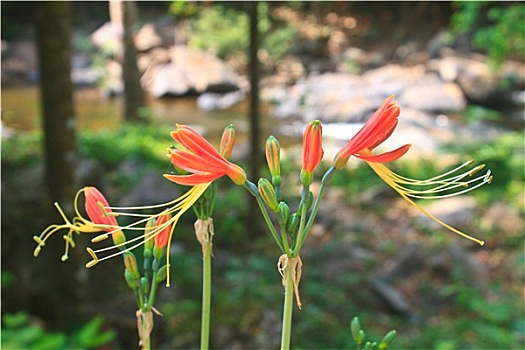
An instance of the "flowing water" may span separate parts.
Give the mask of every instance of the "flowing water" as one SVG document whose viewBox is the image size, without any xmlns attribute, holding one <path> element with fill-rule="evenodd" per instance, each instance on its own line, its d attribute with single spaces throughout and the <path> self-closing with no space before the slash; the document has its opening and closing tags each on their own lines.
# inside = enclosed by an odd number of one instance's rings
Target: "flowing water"
<svg viewBox="0 0 525 350">
<path fill-rule="evenodd" d="M 195 97 L 168 99 L 155 99 L 148 96 L 147 103 L 152 121 L 175 126 L 175 123 L 192 125 L 200 128 L 213 138 L 219 137 L 224 127 L 233 123 L 240 139 L 245 138 L 249 131 L 248 98 L 232 107 L 225 110 L 206 111 L 198 109 Z M 74 95 L 77 126 L 78 131 L 91 130 L 117 129 L 122 122 L 123 102 L 121 98 L 108 99 L 103 97 L 97 89 L 81 89 L 76 91 Z M 38 85 L 28 87 L 11 87 L 2 89 L 2 125 L 17 132 L 37 131 L 41 129 L 40 100 Z M 271 134 L 277 136 L 282 135 L 280 128 L 284 122 L 271 116 L 269 106 L 263 105 L 261 109 L 261 134 L 264 139 Z"/>
</svg>

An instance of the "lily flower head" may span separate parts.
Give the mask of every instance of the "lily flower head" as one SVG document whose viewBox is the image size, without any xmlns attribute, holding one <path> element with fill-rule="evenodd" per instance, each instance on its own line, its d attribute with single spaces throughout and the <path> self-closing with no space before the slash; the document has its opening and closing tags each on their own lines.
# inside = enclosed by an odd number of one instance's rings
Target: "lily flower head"
<svg viewBox="0 0 525 350">
<path fill-rule="evenodd" d="M 68 233 L 62 236 L 65 241 L 65 252 L 62 257 L 62 261 L 68 260 L 69 248 L 75 248 L 73 233 L 95 233 L 103 231 L 106 232 L 106 239 L 110 234 L 114 240 L 115 244 L 125 245 L 126 239 L 119 227 L 114 213 L 112 213 L 107 201 L 100 191 L 94 187 L 85 187 L 77 192 L 74 201 L 74 210 L 76 215 L 71 222 L 64 213 L 60 206 L 56 201 L 54 204 L 64 221 L 64 224 L 54 224 L 49 226 L 38 236 L 34 236 L 33 238 L 37 244 L 33 254 L 36 258 L 44 246 L 48 238 L 58 231 L 66 229 Z M 85 196 L 85 208 L 88 215 L 89 219 L 83 217 L 79 210 L 78 204 L 79 198 L 83 192 Z"/>
<path fill-rule="evenodd" d="M 421 180 L 408 178 L 397 174 L 387 168 L 384 164 L 398 159 L 406 153 L 411 145 L 407 144 L 391 151 L 380 154 L 373 154 L 372 150 L 386 140 L 393 132 L 397 125 L 400 109 L 391 96 L 385 100 L 379 108 L 358 132 L 335 156 L 333 165 L 337 169 L 342 169 L 346 164 L 350 156 L 354 156 L 363 160 L 375 171 L 378 176 L 397 192 L 407 201 L 427 216 L 444 227 L 463 237 L 482 245 L 483 241 L 468 235 L 445 223 L 433 215 L 414 201 L 413 199 L 433 199 L 449 197 L 466 193 L 492 181 L 492 176 L 490 170 L 481 176 L 473 177 L 484 168 L 483 164 L 461 173 L 460 170 L 471 165 L 472 161 L 465 162 L 456 168 L 429 179 Z"/>
<path fill-rule="evenodd" d="M 340 170 L 346 165 L 350 157 L 353 156 L 366 160 L 384 163 L 393 161 L 398 159 L 406 153 L 411 145 L 407 144 L 394 150 L 377 155 L 369 154 L 372 150 L 384 142 L 394 131 L 398 123 L 398 118 L 400 114 L 400 109 L 394 100 L 394 96 L 389 96 L 382 104 L 379 108 L 356 134 L 336 155 L 334 159 L 334 167 Z"/>
<path fill-rule="evenodd" d="M 226 174 L 236 185 L 242 185 L 246 183 L 246 174 L 242 168 L 237 165 L 230 162 L 220 153 L 203 137 L 193 129 L 185 125 L 177 124 L 177 130 L 170 134 L 177 143 L 176 147 L 168 150 L 168 157 L 175 166 L 190 173 L 189 175 L 163 175 L 168 179 L 176 183 L 183 185 L 195 185 L 205 183 L 209 183 Z"/>
</svg>

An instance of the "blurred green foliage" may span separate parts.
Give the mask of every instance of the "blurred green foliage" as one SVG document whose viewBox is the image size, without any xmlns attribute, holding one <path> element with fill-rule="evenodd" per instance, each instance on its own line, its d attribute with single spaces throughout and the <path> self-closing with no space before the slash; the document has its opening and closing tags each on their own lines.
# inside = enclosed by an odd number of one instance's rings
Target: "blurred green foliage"
<svg viewBox="0 0 525 350">
<path fill-rule="evenodd" d="M 468 33 L 471 37 L 474 46 L 487 52 L 493 64 L 497 66 L 501 65 L 502 61 L 511 56 L 516 56 L 523 59 L 525 51 L 525 4 L 520 2 L 464 1 L 462 2 L 454 2 L 455 10 L 451 18 L 452 30 L 455 34 L 464 33 Z"/>
<path fill-rule="evenodd" d="M 423 317 L 429 324 L 373 310 L 374 298 L 366 286 L 369 274 L 383 265 L 379 255 L 391 259 L 400 249 L 396 240 L 383 242 L 371 241 L 368 223 L 360 220 L 350 227 L 358 241 L 345 241 L 348 232 L 338 230 L 337 226 L 328 228 L 338 236 L 321 244 L 310 242 L 303 258 L 306 263 L 300 287 L 303 309 L 294 311 L 293 340 L 296 348 L 356 348 L 347 326 L 356 313 L 367 327 L 367 339 L 379 339 L 392 327 L 400 332 L 391 348 L 416 349 L 487 349 L 520 348 L 524 344 L 521 299 L 515 290 L 521 281 L 516 281 L 516 275 L 523 265 L 523 257 L 506 262 L 502 270 L 481 287 L 463 283 L 469 277 L 460 265 L 455 265 L 452 278 L 447 279 L 439 293 L 447 302 L 447 308 L 438 315 Z M 242 219 L 247 206 L 237 206 L 247 200 L 244 190 L 226 179 L 220 183 L 214 219 L 215 223 L 212 325 L 212 344 L 222 335 L 240 339 L 247 344 L 253 339 L 257 343 L 278 346 L 283 288 L 276 268 L 277 252 L 266 237 L 254 237 Z M 169 347 L 187 348 L 198 343 L 200 312 L 200 293 L 201 253 L 191 225 L 195 218 L 188 214 L 177 229 L 177 249 L 173 251 L 174 294 L 170 288 L 169 298 L 159 299 L 158 309 L 165 314 L 155 332 L 163 332 L 163 338 L 173 340 Z M 163 125 L 143 126 L 128 125 L 116 131 L 98 132 L 80 132 L 79 147 L 82 158 L 95 158 L 108 170 L 103 179 L 111 181 L 114 186 L 132 186 L 137 177 L 131 173 L 119 174 L 125 181 L 112 181 L 121 163 L 131 159 L 163 172 L 168 172 L 172 166 L 165 157 L 166 149 L 172 141 L 169 135 L 171 128 Z M 501 200 L 523 213 L 524 157 L 522 132 L 508 132 L 491 141 L 457 142 L 444 148 L 443 153 L 467 155 L 494 171 L 494 182 L 470 193 L 485 205 Z M 337 173 L 331 185 L 346 193 L 345 204 L 380 215 L 391 206 L 389 199 L 398 197 L 362 162 L 355 162 L 356 166 Z M 101 330 L 90 323 L 72 335 L 64 333 L 48 333 L 22 315 L 3 323 L 2 346 L 6 348 L 66 348 L 72 344 L 79 348 L 90 348 L 80 335 L 91 334 L 92 339 L 105 339 Z M 41 139 L 40 134 L 22 134 L 2 141 L 2 166 L 29 167 L 42 162 Z M 424 159 L 414 162 L 394 162 L 388 166 L 406 177 L 428 178 L 446 170 L 434 159 Z M 336 257 L 348 255 L 346 243 L 379 253 L 366 258 L 362 266 L 345 266 L 335 273 L 332 269 Z M 291 176 L 283 181 L 292 186 L 298 182 L 293 161 L 284 161 L 282 170 Z M 421 293 L 437 290 L 433 280 L 414 281 Z M 522 240 L 506 240 L 505 256 L 522 245 Z M 24 342 L 8 346 L 9 334 L 25 338 Z M 382 200 L 362 202 L 363 197 L 368 191 Z M 426 238 L 439 245 L 439 234 Z M 487 255 L 497 253 L 496 246 Z"/>
<path fill-rule="evenodd" d="M 188 45 L 204 50 L 216 52 L 218 56 L 223 58 L 228 54 L 240 51 L 245 53 L 249 44 L 249 18 L 247 13 L 227 4 L 218 4 L 198 9 L 186 2 L 175 1 L 170 8 L 171 13 L 175 15 L 191 16 L 191 22 L 192 34 Z M 281 57 L 288 51 L 298 30 L 290 25 L 272 20 L 270 6 L 265 2 L 260 2 L 258 6 L 259 30 L 262 40 L 261 47 L 267 51 L 271 57 Z"/>
<path fill-rule="evenodd" d="M 106 331 L 102 331 L 103 319 L 97 316 L 72 334 L 68 334 L 60 332 L 54 333 L 48 332 L 44 330 L 41 324 L 32 320 L 30 316 L 24 312 L 20 312 L 15 314 L 3 314 L 1 345 L 3 349 L 11 349 L 15 350 L 24 349 L 44 350 L 73 349 L 93 349 L 109 343 L 116 338 L 116 332 L 112 330 Z"/>
</svg>

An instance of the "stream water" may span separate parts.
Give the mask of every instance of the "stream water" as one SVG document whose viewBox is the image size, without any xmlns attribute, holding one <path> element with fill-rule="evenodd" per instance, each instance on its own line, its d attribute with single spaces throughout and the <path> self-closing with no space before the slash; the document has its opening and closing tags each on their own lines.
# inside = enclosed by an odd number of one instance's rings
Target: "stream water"
<svg viewBox="0 0 525 350">
<path fill-rule="evenodd" d="M 219 137 L 224 127 L 230 124 L 234 124 L 240 138 L 244 138 L 249 131 L 248 98 L 226 110 L 218 110 L 206 111 L 198 109 L 195 97 L 168 99 L 155 99 L 148 96 L 147 103 L 153 122 L 157 122 L 174 125 L 178 123 L 204 127 L 206 134 L 213 138 Z M 122 111 L 123 107 L 121 98 L 106 99 L 95 89 L 79 89 L 74 93 L 77 130 L 94 130 L 117 129 L 122 122 Z M 3 88 L 1 93 L 2 113 L 2 125 L 17 132 L 29 132 L 41 129 L 40 105 L 39 91 L 37 85 L 27 87 L 13 87 Z M 279 126 L 286 122 L 271 115 L 269 106 L 262 104 L 261 113 L 261 130 L 262 138 L 272 134 L 277 136 L 281 134 Z"/>
</svg>

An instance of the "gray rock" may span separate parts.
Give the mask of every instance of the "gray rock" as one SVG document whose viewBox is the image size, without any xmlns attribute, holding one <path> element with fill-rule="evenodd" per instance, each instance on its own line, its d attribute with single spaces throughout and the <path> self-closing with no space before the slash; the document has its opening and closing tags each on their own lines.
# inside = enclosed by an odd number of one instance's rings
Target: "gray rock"
<svg viewBox="0 0 525 350">
<path fill-rule="evenodd" d="M 244 91 L 238 90 L 240 91 L 236 91 L 224 94 L 210 93 L 204 93 L 200 95 L 197 99 L 197 104 L 198 108 L 203 110 L 208 111 L 219 109 L 227 109 L 240 102 L 244 99 L 246 95 Z"/>
<path fill-rule="evenodd" d="M 135 45 L 138 51 L 147 51 L 156 47 L 160 46 L 162 43 L 162 39 L 157 33 L 154 24 L 146 24 L 136 34 L 134 39 Z"/>
<path fill-rule="evenodd" d="M 371 285 L 373 289 L 387 304 L 389 308 L 398 313 L 404 315 L 411 315 L 411 309 L 410 304 L 408 300 L 405 296 L 392 286 L 384 281 L 378 278 L 373 278 L 371 281 Z"/>
<path fill-rule="evenodd" d="M 423 78 L 423 82 L 408 86 L 400 93 L 399 100 L 400 105 L 424 111 L 438 112 L 462 111 L 466 106 L 466 100 L 460 88 L 454 83 L 444 83 L 435 78 L 431 75 L 428 75 L 428 78 Z"/>
<path fill-rule="evenodd" d="M 157 62 L 157 67 L 149 67 L 150 82 L 144 88 L 151 92 L 154 97 L 173 96 L 180 96 L 192 92 L 201 93 L 206 92 L 225 93 L 239 90 L 239 78 L 232 69 L 227 66 L 223 61 L 211 55 L 190 49 L 184 46 L 174 46 L 169 51 L 169 62 Z"/>
</svg>

